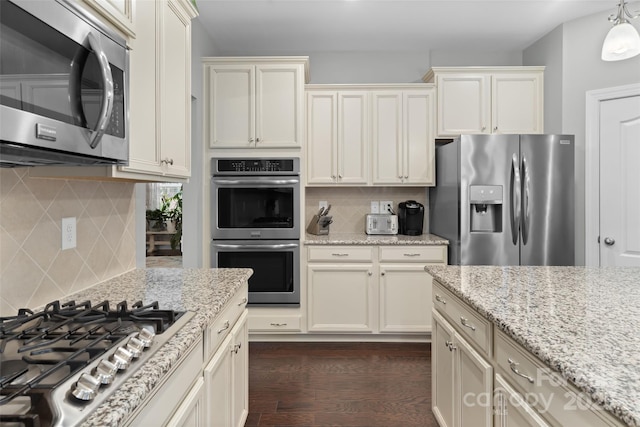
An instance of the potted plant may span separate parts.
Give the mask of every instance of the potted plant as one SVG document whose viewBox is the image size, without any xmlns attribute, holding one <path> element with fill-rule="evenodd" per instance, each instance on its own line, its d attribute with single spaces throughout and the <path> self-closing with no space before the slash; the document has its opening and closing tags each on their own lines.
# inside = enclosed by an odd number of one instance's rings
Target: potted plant
<svg viewBox="0 0 640 427">
<path fill-rule="evenodd" d="M 160 209 L 155 209 L 153 210 L 146 210 L 147 229 L 151 231 L 162 231 L 166 229 L 166 222 L 165 224 L 166 217 L 165 213 Z"/>
<path fill-rule="evenodd" d="M 176 194 L 170 197 L 163 197 L 161 210 L 164 212 L 166 218 L 169 231 L 173 231 L 175 232 L 170 241 L 172 249 L 176 249 L 179 245 L 181 241 L 182 235 L 182 187 Z"/>
</svg>

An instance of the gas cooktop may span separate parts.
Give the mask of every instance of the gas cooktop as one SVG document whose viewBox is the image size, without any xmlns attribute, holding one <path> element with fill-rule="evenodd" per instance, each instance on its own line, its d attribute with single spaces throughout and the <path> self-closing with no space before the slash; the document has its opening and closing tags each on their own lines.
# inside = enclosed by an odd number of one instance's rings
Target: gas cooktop
<svg viewBox="0 0 640 427">
<path fill-rule="evenodd" d="M 0 318 L 0 424 L 30 427 L 76 426 L 111 395 L 189 320 L 195 313 L 160 309 L 157 302 L 145 305 L 138 301 L 129 308 L 126 300 L 113 306 L 106 300 L 94 306 L 88 301 L 78 303 L 74 301 L 63 302 L 53 301 L 37 312 L 21 308 L 15 316 Z"/>
</svg>

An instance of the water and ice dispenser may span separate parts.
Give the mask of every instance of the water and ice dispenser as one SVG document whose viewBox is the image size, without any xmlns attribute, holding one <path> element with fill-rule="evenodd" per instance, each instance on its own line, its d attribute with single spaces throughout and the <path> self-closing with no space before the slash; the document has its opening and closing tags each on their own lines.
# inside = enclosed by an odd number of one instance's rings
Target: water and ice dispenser
<svg viewBox="0 0 640 427">
<path fill-rule="evenodd" d="M 470 232 L 502 232 L 503 188 L 499 185 L 472 185 L 469 187 L 470 219 Z"/>
</svg>

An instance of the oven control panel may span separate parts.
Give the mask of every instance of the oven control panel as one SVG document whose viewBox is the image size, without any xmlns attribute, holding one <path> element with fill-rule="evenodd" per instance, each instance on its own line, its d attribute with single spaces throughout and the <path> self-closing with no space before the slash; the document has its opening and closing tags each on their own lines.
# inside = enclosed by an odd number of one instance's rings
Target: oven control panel
<svg viewBox="0 0 640 427">
<path fill-rule="evenodd" d="M 283 175 L 299 175 L 300 170 L 299 163 L 299 158 L 214 158 L 212 161 L 212 171 L 213 175 L 270 175 L 274 174 Z"/>
</svg>

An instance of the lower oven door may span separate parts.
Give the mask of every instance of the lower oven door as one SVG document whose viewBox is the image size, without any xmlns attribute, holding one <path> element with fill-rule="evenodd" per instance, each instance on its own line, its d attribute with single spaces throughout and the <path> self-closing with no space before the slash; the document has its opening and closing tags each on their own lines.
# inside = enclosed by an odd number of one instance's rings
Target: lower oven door
<svg viewBox="0 0 640 427">
<path fill-rule="evenodd" d="M 300 247 L 299 240 L 226 240 L 222 241 L 213 241 L 211 253 L 213 268 L 253 268 L 253 274 L 249 279 L 249 304 L 300 304 Z"/>
</svg>

